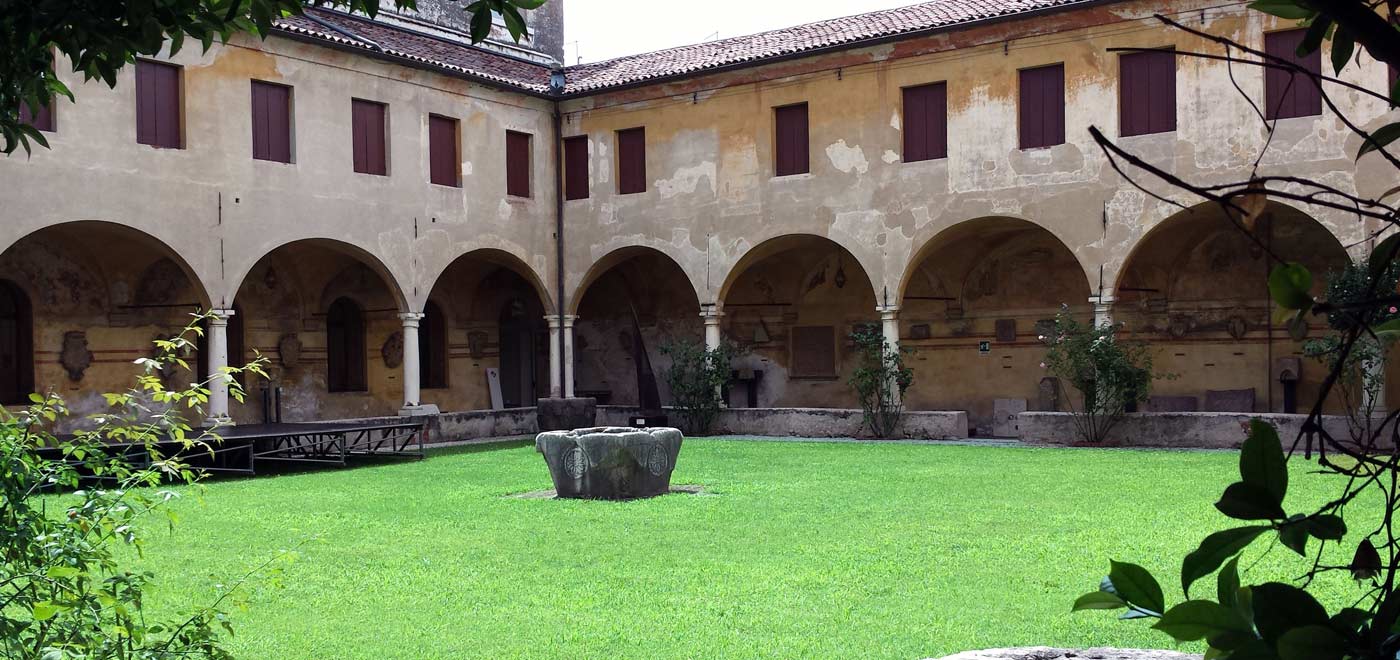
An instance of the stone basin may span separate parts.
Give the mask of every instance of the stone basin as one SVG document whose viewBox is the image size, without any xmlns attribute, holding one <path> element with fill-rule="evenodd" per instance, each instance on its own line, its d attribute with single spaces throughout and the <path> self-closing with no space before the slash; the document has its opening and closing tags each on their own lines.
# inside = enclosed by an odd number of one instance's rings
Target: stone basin
<svg viewBox="0 0 1400 660">
<path fill-rule="evenodd" d="M 542 433 L 537 436 L 536 449 L 546 460 L 558 497 L 615 500 L 649 497 L 667 493 L 683 439 L 679 429 L 662 427 L 652 428 L 595 427 Z"/>
</svg>

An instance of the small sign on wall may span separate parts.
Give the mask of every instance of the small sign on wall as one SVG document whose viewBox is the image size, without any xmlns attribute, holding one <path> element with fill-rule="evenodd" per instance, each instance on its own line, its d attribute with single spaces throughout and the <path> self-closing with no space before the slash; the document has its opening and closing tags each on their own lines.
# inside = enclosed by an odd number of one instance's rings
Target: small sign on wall
<svg viewBox="0 0 1400 660">
<path fill-rule="evenodd" d="M 991 354 L 991 341 L 985 340 L 978 342 L 978 350 L 979 356 L 985 357 Z"/>
</svg>

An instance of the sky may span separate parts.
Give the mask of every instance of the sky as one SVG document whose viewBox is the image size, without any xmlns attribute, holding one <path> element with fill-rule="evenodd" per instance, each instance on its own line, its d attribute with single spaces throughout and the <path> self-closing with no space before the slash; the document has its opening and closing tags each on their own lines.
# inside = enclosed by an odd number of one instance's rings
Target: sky
<svg viewBox="0 0 1400 660">
<path fill-rule="evenodd" d="M 596 61 L 694 43 L 749 34 L 816 21 L 917 3 L 914 0 L 563 0 L 565 16 L 565 64 Z"/>
</svg>

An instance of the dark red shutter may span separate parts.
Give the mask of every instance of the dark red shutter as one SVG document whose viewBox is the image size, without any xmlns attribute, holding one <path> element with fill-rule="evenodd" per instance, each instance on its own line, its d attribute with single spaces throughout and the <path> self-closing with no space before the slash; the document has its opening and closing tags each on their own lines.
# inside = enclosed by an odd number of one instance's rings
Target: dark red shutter
<svg viewBox="0 0 1400 660">
<path fill-rule="evenodd" d="M 506 131 L 506 159 L 507 195 L 522 197 L 531 197 L 530 177 L 531 149 L 531 135 L 512 131 Z"/>
<path fill-rule="evenodd" d="M 40 106 L 37 114 L 31 112 L 27 103 L 21 103 L 19 115 L 19 120 L 21 124 L 27 124 L 40 131 L 51 132 L 55 132 L 55 125 L 51 101 L 51 103 Z"/>
<path fill-rule="evenodd" d="M 430 183 L 455 187 L 460 187 L 458 172 L 458 145 L 457 120 L 436 115 L 430 115 L 429 120 Z"/>
<path fill-rule="evenodd" d="M 943 158 L 947 156 L 946 83 L 931 84 L 903 89 L 904 129 L 904 163 Z"/>
<path fill-rule="evenodd" d="M 180 68 L 175 66 L 146 60 L 136 60 L 137 142 L 159 148 L 182 148 L 181 127 Z"/>
<path fill-rule="evenodd" d="M 641 127 L 617 131 L 619 162 L 618 174 L 619 186 L 619 195 L 646 192 L 645 130 Z"/>
<path fill-rule="evenodd" d="M 376 175 L 387 175 L 385 105 L 375 102 L 352 99 L 352 110 L 353 167 L 355 172 Z"/>
<path fill-rule="evenodd" d="M 1175 54 L 1166 52 L 1141 52 L 1120 55 L 1120 135 L 1128 136 L 1175 131 L 1176 125 Z"/>
<path fill-rule="evenodd" d="M 291 163 L 291 88 L 281 85 L 256 81 L 252 81 L 252 121 L 253 159 Z"/>
<path fill-rule="evenodd" d="M 775 175 L 782 176 L 805 173 L 809 172 L 808 121 L 808 107 L 806 103 L 775 108 Z"/>
<path fill-rule="evenodd" d="M 1064 119 L 1064 80 L 1062 63 L 1053 65 L 1021 70 L 1019 74 L 1020 84 L 1019 122 L 1020 147 L 1024 149 L 1053 146 L 1063 143 L 1065 134 Z"/>
<path fill-rule="evenodd" d="M 1268 119 L 1299 117 L 1320 115 L 1322 107 L 1320 89 L 1312 79 L 1304 75 L 1293 75 L 1290 71 L 1269 67 L 1265 71 L 1265 114 Z M 1321 74 L 1321 48 L 1303 57 L 1299 57 L 1296 52 L 1306 33 L 1305 28 L 1265 34 L 1265 50 L 1268 55 L 1294 63 L 1315 74 Z"/>
<path fill-rule="evenodd" d="M 589 167 L 588 140 L 587 136 L 575 136 L 564 139 L 565 193 L 566 200 L 585 199 L 589 197 Z"/>
</svg>

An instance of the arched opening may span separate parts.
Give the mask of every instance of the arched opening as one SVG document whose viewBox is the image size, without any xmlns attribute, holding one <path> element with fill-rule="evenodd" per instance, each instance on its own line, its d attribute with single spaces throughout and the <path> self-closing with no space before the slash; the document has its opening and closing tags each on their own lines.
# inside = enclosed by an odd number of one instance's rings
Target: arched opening
<svg viewBox="0 0 1400 660">
<path fill-rule="evenodd" d="M 502 250 L 484 249 L 461 255 L 445 268 L 433 286 L 420 329 L 420 340 L 441 373 L 441 385 L 423 393 L 423 400 L 445 410 L 472 410 L 533 406 L 538 398 L 548 396 L 550 378 L 547 315 L 549 300 L 537 274 L 519 258 Z M 499 389 L 492 389 L 492 374 L 498 379 Z M 437 347 L 427 347 L 427 341 L 437 342 Z M 425 379 L 429 368 L 424 356 Z"/>
<path fill-rule="evenodd" d="M 423 318 L 419 330 L 419 350 L 421 374 L 420 388 L 425 389 L 439 389 L 448 387 L 448 362 L 446 320 L 440 307 L 436 302 L 430 301 L 425 305 Z"/>
<path fill-rule="evenodd" d="M 701 342 L 703 329 L 699 300 L 684 270 L 668 256 L 651 248 L 630 246 L 607 255 L 591 268 L 574 300 L 577 307 L 574 341 L 576 395 L 596 398 L 600 403 L 654 408 L 672 401 L 665 375 L 671 363 L 661 349 L 669 343 L 681 341 Z"/>
<path fill-rule="evenodd" d="M 827 238 L 810 235 L 788 235 L 765 241 L 743 256 L 727 278 L 719 296 L 724 314 L 722 326 L 727 337 L 744 350 L 735 363 L 742 379 L 731 387 L 731 405 L 746 405 L 750 399 L 760 407 L 798 407 L 851 408 L 860 405 L 847 380 L 857 365 L 857 352 L 850 338 L 859 325 L 878 323 L 877 301 L 869 276 L 850 252 Z M 755 394 L 738 401 L 739 392 L 752 388 Z"/>
<path fill-rule="evenodd" d="M 329 392 L 362 392 L 367 390 L 365 327 L 364 317 L 359 305 L 349 298 L 339 298 L 331 304 L 326 319 L 327 385 Z"/>
<path fill-rule="evenodd" d="M 154 339 L 172 337 L 192 321 L 191 314 L 209 307 L 209 298 L 202 283 L 183 257 L 159 239 L 127 226 L 99 221 L 82 221 L 50 226 L 26 235 L 0 254 L 0 271 L 3 327 L 0 352 L 18 354 L 0 357 L 0 378 L 4 379 L 5 399 L 21 402 L 30 391 L 61 391 L 71 412 L 69 426 L 80 423 L 88 414 L 107 410 L 103 393 L 129 390 L 140 370 L 132 362 L 155 354 Z M 195 371 L 173 367 L 160 374 L 168 387 L 182 389 L 196 378 Z M 5 366 L 13 358 L 16 369 Z M 194 355 L 183 356 L 193 363 Z"/>
<path fill-rule="evenodd" d="M 1149 231 L 1130 252 L 1117 280 L 1114 316 L 1133 336 L 1152 344 L 1156 369 L 1176 377 L 1155 383 L 1148 411 L 1285 412 L 1285 398 L 1307 401 L 1317 393 L 1325 368 L 1302 355 L 1302 344 L 1291 339 L 1286 328 L 1273 322 L 1267 277 L 1278 260 L 1301 262 L 1315 274 L 1315 294 L 1323 294 L 1328 274 L 1344 267 L 1348 259 L 1345 249 L 1327 229 L 1300 210 L 1272 202 L 1247 234 L 1213 203 L 1177 213 Z M 1276 368 L 1291 362 L 1301 370 L 1301 381 L 1288 387 L 1275 378 Z M 1310 334 L 1314 337 L 1326 332 L 1324 321 L 1316 320 Z"/>
<path fill-rule="evenodd" d="M 1087 321 L 1093 313 L 1087 302 L 1091 292 L 1085 273 L 1074 254 L 1051 232 L 1031 222 L 1011 217 L 986 217 L 962 222 L 939 233 L 920 250 L 904 278 L 900 308 L 901 344 L 912 352 L 907 362 L 915 372 L 914 384 L 905 399 L 910 409 L 966 410 L 976 434 L 1014 436 L 1013 415 L 1018 410 L 1057 410 L 1059 390 L 1040 367 L 1045 348 L 1038 338 L 1064 305 Z"/>
<path fill-rule="evenodd" d="M 7 280 L 0 280 L 0 405 L 14 405 L 28 403 L 28 395 L 34 391 L 33 336 L 32 308 L 28 296 L 15 284 Z"/>
<path fill-rule="evenodd" d="M 383 264 L 359 247 L 329 239 L 308 239 L 281 245 L 261 257 L 240 281 L 235 303 L 237 312 L 229 323 L 230 361 L 234 361 L 235 336 L 244 336 L 247 347 L 255 347 L 267 360 L 268 381 L 249 384 L 252 390 L 246 404 L 231 403 L 233 417 L 241 424 L 277 419 L 292 422 L 353 418 L 395 414 L 402 402 L 403 333 L 400 318 L 403 297 Z"/>
</svg>

